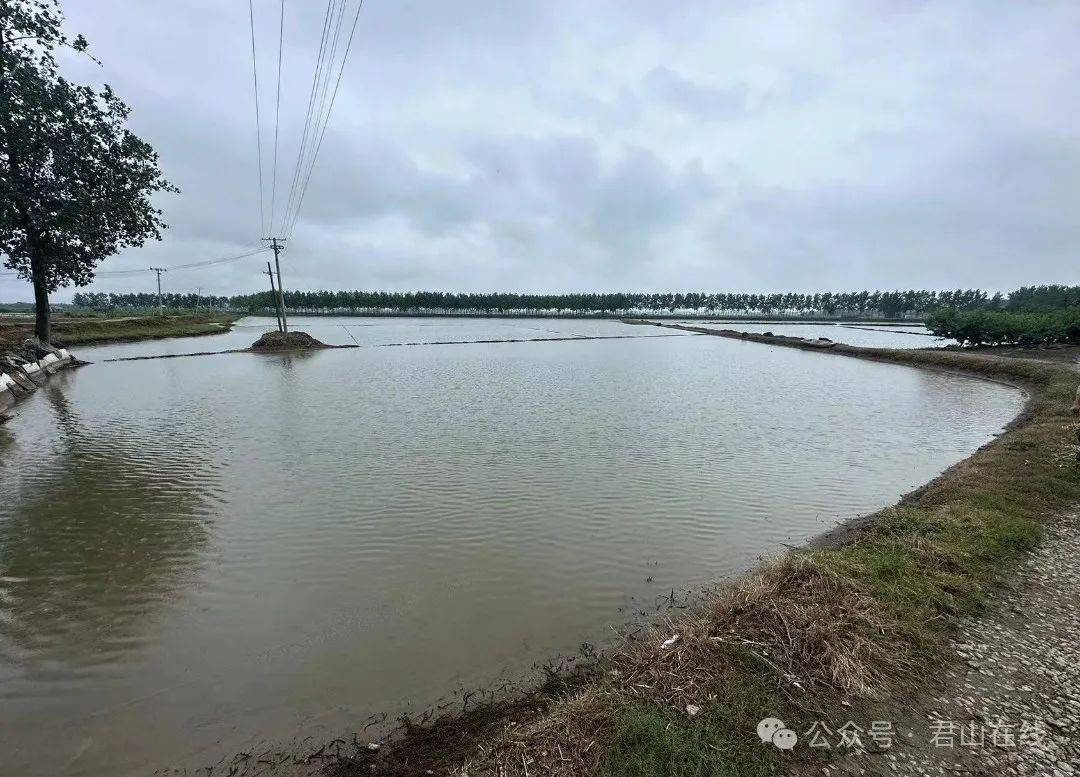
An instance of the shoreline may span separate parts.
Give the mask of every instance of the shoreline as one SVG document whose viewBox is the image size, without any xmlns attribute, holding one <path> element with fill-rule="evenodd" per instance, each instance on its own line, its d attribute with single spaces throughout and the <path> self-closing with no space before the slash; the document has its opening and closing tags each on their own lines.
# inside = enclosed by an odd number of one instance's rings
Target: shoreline
<svg viewBox="0 0 1080 777">
<path fill-rule="evenodd" d="M 707 587 L 695 609 L 652 628 L 647 639 L 613 646 L 590 665 L 564 681 L 555 680 L 479 711 L 449 716 L 423 726 L 407 725 L 376 749 L 334 754 L 332 765 L 337 774 L 403 774 L 419 772 L 518 775 L 710 773 L 671 767 L 672 758 L 743 774 L 768 774 L 780 769 L 820 771 L 823 760 L 817 752 L 782 752 L 757 740 L 753 725 L 768 710 L 797 722 L 834 704 L 862 708 L 865 701 L 925 689 L 939 673 L 925 668 L 943 659 L 939 648 L 960 618 L 977 614 L 1007 577 L 1001 569 L 1037 545 L 1041 524 L 1080 498 L 1080 482 L 1067 429 L 1075 427 L 1068 407 L 1080 375 L 1054 363 L 951 351 L 883 349 L 637 321 L 625 322 L 649 325 L 960 374 L 1015 386 L 1028 394 L 1023 410 L 995 439 L 883 510 L 850 519 L 791 552 L 758 564 L 739 577 Z M 814 615 L 797 628 L 776 609 L 777 601 Z M 875 564 L 895 554 L 902 571 L 882 577 Z M 1052 482 L 1044 494 L 1027 481 Z M 836 600 L 839 591 L 851 596 L 854 607 Z M 659 673 L 655 666 L 674 664 L 675 672 Z"/>
</svg>

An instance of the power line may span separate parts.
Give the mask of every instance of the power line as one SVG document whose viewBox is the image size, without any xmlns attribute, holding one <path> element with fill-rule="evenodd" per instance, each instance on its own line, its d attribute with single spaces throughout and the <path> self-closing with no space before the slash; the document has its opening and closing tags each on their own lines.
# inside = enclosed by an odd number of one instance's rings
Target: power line
<svg viewBox="0 0 1080 777">
<path fill-rule="evenodd" d="M 290 237 L 300 212 L 317 158 L 329 123 L 330 117 L 340 86 L 342 77 L 355 34 L 358 20 L 363 4 L 363 0 L 359 0 L 351 27 L 350 33 L 338 72 L 333 92 L 311 161 L 291 222 L 287 224 L 285 234 L 286 238 Z"/>
<path fill-rule="evenodd" d="M 257 71 L 256 42 L 253 4 L 253 0 L 249 0 L 249 14 L 251 34 L 252 66 L 257 137 L 257 152 L 259 195 L 260 230 L 265 232 L 266 226 L 264 203 L 263 167 L 261 143 L 261 125 Z"/>
<path fill-rule="evenodd" d="M 285 213 L 290 214 L 295 199 L 301 169 L 308 150 L 308 143 L 318 87 L 322 80 L 322 76 L 326 60 L 325 53 L 333 15 L 333 10 L 336 0 L 328 0 L 313 77 L 297 159 L 290 185 L 289 196 L 286 203 Z"/>
<path fill-rule="evenodd" d="M 206 267 L 235 261 L 259 254 L 264 253 L 270 249 L 263 247 L 242 254 L 217 258 L 172 266 L 166 269 L 171 271 Z"/>
<path fill-rule="evenodd" d="M 281 0 L 280 8 L 279 39 L 275 117 L 272 185 L 270 231 L 273 232 L 275 215 L 277 171 L 278 163 L 278 144 L 280 117 L 281 83 L 283 52 L 285 0 Z"/>
<path fill-rule="evenodd" d="M 351 32 L 338 72 L 332 95 L 329 87 L 334 77 L 333 72 L 337 51 L 341 37 L 341 27 L 348 0 L 342 0 L 335 27 L 333 44 L 331 50 L 331 63 L 322 86 L 314 133 L 305 171 L 300 172 L 303 179 L 293 211 L 289 213 L 286 228 L 287 236 L 290 236 L 298 215 L 310 181 L 330 118 L 337 91 L 347 59 L 352 37 Z M 363 1 L 358 4 L 352 27 L 353 32 Z"/>
<path fill-rule="evenodd" d="M 107 270 L 95 272 L 95 277 L 102 276 L 133 276 L 155 271 L 159 269 L 164 272 L 208 267 L 235 261 L 271 251 L 269 247 L 260 247 L 245 253 L 181 264 L 163 268 L 137 268 L 121 270 Z M 18 278 L 20 273 L 4 271 L 0 273 L 0 278 Z"/>
<path fill-rule="evenodd" d="M 292 212 L 316 142 L 319 128 L 323 120 L 338 47 L 340 43 L 340 34 L 343 16 L 348 0 L 330 0 L 328 7 L 326 44 L 323 52 L 321 72 L 316 73 L 313 82 L 310 105 L 310 121 L 306 119 L 308 134 L 297 160 L 294 189 L 290 193 L 290 201 L 285 213 L 285 226 L 291 221 Z"/>
</svg>

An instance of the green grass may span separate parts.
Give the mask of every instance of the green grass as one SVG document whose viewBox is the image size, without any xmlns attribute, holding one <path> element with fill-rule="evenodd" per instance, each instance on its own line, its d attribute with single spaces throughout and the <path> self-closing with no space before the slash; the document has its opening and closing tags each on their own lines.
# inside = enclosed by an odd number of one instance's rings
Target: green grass
<svg viewBox="0 0 1080 777">
<path fill-rule="evenodd" d="M 695 718 L 640 701 L 624 702 L 614 712 L 614 733 L 601 759 L 598 772 L 602 777 L 762 777 L 771 773 L 780 751 L 762 743 L 755 733 L 758 722 L 765 716 L 779 717 L 798 730 L 803 730 L 802 717 L 779 693 L 773 676 L 743 648 L 725 644 L 723 652 L 730 668 L 714 684 L 715 699 L 705 705 Z"/>
<path fill-rule="evenodd" d="M 941 619 L 975 614 L 985 605 L 987 591 L 997 580 L 1004 564 L 1023 551 L 1037 546 L 1041 532 L 1038 522 L 1031 517 L 982 507 L 951 506 L 940 509 L 901 509 L 883 516 L 880 528 L 864 541 L 838 549 L 811 553 L 811 560 L 855 588 L 866 592 L 900 628 L 909 647 L 917 652 L 933 652 L 942 637 Z"/>
<path fill-rule="evenodd" d="M 110 342 L 117 342 L 217 334 L 229 331 L 236 318 L 228 315 L 188 315 L 175 317 L 165 317 L 149 316 L 135 319 L 111 322 L 107 319 L 80 319 L 60 318 L 53 324 L 53 341 L 64 346 Z"/>
<path fill-rule="evenodd" d="M 769 773 L 768 765 L 757 756 L 745 757 L 738 753 L 740 740 L 727 738 L 725 720 L 713 721 L 714 709 L 701 713 L 705 720 L 685 722 L 655 707 L 636 705 L 620 711 L 615 726 L 615 736 L 607 748 L 599 773 L 605 777 L 645 777 L 655 775 L 676 777 L 763 777 Z M 710 705 L 715 709 L 721 705 Z"/>
</svg>

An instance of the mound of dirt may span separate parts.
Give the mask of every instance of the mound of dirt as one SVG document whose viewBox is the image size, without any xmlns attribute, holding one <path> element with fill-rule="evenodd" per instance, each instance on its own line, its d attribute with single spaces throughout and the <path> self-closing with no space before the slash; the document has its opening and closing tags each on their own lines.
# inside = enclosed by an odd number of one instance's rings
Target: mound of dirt
<svg viewBox="0 0 1080 777">
<path fill-rule="evenodd" d="M 330 347 L 303 331 L 294 331 L 286 334 L 278 331 L 272 331 L 264 334 L 250 347 L 254 350 L 270 350 L 316 348 Z"/>
</svg>

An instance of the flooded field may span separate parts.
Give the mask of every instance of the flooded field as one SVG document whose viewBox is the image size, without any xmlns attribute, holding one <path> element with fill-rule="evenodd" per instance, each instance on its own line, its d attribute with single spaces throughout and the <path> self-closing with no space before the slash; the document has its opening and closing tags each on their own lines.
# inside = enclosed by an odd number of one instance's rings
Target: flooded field
<svg viewBox="0 0 1080 777">
<path fill-rule="evenodd" d="M 322 318 L 290 321 L 325 342 L 383 346 L 288 355 L 243 354 L 107 363 L 109 357 L 245 347 L 273 322 L 248 318 L 232 334 L 79 349 L 94 365 L 61 374 L 23 403 L 0 435 L 0 770 L 22 775 L 146 775 L 154 768 L 203 766 L 261 743 L 349 736 L 370 713 L 420 710 L 457 689 L 522 675 L 533 663 L 605 638 L 616 625 L 671 591 L 734 573 L 787 543 L 798 543 L 848 517 L 886 505 L 983 444 L 1020 410 L 1024 397 L 1006 386 L 886 364 L 602 321 Z M 629 338 L 392 347 L 400 343 L 563 337 L 572 335 Z"/>
</svg>

